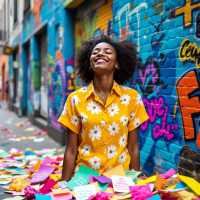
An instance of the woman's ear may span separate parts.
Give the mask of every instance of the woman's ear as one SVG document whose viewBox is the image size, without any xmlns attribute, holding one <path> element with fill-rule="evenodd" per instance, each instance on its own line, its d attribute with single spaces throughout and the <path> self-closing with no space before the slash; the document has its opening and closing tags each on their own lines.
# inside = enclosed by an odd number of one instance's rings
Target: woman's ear
<svg viewBox="0 0 200 200">
<path fill-rule="evenodd" d="M 120 62 L 116 61 L 115 66 L 116 69 L 119 69 L 119 63 Z"/>
</svg>

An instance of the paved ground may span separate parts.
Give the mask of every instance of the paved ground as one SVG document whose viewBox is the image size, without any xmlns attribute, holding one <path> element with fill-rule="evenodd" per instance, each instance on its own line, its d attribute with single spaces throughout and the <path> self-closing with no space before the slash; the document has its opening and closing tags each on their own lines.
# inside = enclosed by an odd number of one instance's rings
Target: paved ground
<svg viewBox="0 0 200 200">
<path fill-rule="evenodd" d="M 25 139 L 18 142 L 16 141 L 12 141 L 7 138 L 6 135 L 15 135 L 17 136 L 13 138 L 18 138 L 25 137 L 34 136 L 33 133 L 38 131 L 41 130 L 37 127 L 33 125 L 27 125 L 28 119 L 27 117 L 21 117 L 19 118 L 14 112 L 10 112 L 7 108 L 7 104 L 5 102 L 1 102 L 0 115 L 0 125 L 3 125 L 3 127 L 0 127 L 0 149 L 7 151 L 11 150 L 11 148 L 17 148 L 20 150 L 25 150 L 26 148 L 30 148 L 34 150 L 40 150 L 43 148 L 57 148 L 56 155 L 60 154 L 64 152 L 65 146 L 61 146 L 52 139 L 47 135 L 36 135 L 37 138 L 44 138 L 44 141 L 40 142 L 34 142 L 33 139 Z M 0 200 L 2 199 L 11 197 L 10 195 L 3 193 L 6 190 L 0 187 Z M 18 127 L 17 128 L 16 124 L 21 122 L 25 123 L 24 124 L 24 126 Z M 34 130 L 30 131 L 25 131 L 26 128 L 34 128 Z M 3 129 L 7 129 L 12 131 L 14 132 L 8 133 Z"/>
</svg>

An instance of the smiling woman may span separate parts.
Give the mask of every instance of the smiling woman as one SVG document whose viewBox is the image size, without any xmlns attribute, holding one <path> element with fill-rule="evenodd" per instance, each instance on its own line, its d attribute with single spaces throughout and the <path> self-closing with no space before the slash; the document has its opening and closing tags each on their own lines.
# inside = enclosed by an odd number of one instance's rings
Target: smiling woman
<svg viewBox="0 0 200 200">
<path fill-rule="evenodd" d="M 64 107 L 63 111 L 58 121 L 63 127 L 67 128 L 67 144 L 63 163 L 62 180 L 69 181 L 74 172 L 77 172 L 81 164 L 88 166 L 102 173 L 115 167 L 121 164 L 125 170 L 132 169 L 139 170 L 140 166 L 140 161 L 138 140 L 140 123 L 141 124 L 149 118 L 147 114 L 140 95 L 136 90 L 129 88 L 123 85 L 133 76 L 137 62 L 137 56 L 136 45 L 131 42 L 131 40 L 127 40 L 120 42 L 115 42 L 105 36 L 95 40 L 92 39 L 83 43 L 82 47 L 77 54 L 76 60 L 79 77 L 89 85 L 74 92 L 69 95 Z"/>
</svg>

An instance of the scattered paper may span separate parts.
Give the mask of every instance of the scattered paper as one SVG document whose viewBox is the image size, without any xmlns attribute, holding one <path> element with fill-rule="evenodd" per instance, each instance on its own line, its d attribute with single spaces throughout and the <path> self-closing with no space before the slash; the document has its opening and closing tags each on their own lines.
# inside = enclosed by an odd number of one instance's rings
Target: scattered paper
<svg viewBox="0 0 200 200">
<path fill-rule="evenodd" d="M 127 177 L 130 177 L 134 180 L 137 176 L 141 174 L 143 172 L 138 171 L 134 171 L 126 170 L 125 173 Z"/>
<path fill-rule="evenodd" d="M 79 170 L 76 174 L 76 175 L 65 185 L 73 191 L 74 189 L 74 187 L 87 185 L 89 182 L 89 175 L 91 175 L 98 176 L 99 174 L 100 173 L 84 165 L 81 165 Z"/>
<path fill-rule="evenodd" d="M 131 177 L 127 177 L 119 176 L 111 175 L 113 186 L 115 192 L 130 192 L 129 186 L 133 186 L 135 185 Z"/>
<path fill-rule="evenodd" d="M 51 200 L 51 196 L 49 195 L 47 195 L 35 194 L 35 198 L 37 198 L 34 200 Z"/>
<path fill-rule="evenodd" d="M 168 183 L 168 180 L 162 178 L 158 172 L 156 174 L 156 179 L 155 186 L 157 190 L 160 189 L 164 189 L 166 184 Z"/>
<path fill-rule="evenodd" d="M 91 195 L 93 195 L 97 193 L 96 189 L 94 185 L 89 185 L 91 186 L 86 186 L 74 187 L 74 191 L 76 196 L 76 200 L 84 200 L 88 199 Z"/>
<path fill-rule="evenodd" d="M 32 127 L 29 128 L 26 128 L 25 131 L 34 131 L 36 129 Z"/>
<path fill-rule="evenodd" d="M 44 141 L 44 138 L 36 138 L 32 141 L 36 142 L 40 142 Z"/>
<path fill-rule="evenodd" d="M 49 181 L 44 184 L 44 185 L 40 190 L 41 193 L 45 193 L 47 191 L 55 185 L 58 183 L 52 179 L 49 180 Z"/>
<path fill-rule="evenodd" d="M 139 181 L 137 181 L 137 185 L 141 185 L 152 182 L 156 181 L 156 175 L 153 176 L 147 179 Z"/>
<path fill-rule="evenodd" d="M 103 173 L 103 175 L 111 179 L 111 175 L 122 176 L 126 176 L 125 172 L 122 165 L 120 165 L 108 171 Z"/>
<path fill-rule="evenodd" d="M 158 195 L 160 194 L 157 194 L 147 199 L 148 200 L 161 200 L 160 196 Z"/>
</svg>

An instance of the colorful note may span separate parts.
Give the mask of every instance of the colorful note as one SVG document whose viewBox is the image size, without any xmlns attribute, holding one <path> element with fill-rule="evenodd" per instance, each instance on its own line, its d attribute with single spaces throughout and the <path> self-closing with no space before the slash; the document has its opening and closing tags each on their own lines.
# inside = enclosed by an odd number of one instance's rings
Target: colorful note
<svg viewBox="0 0 200 200">
<path fill-rule="evenodd" d="M 115 192 L 130 192 L 129 186 L 134 186 L 135 184 L 132 179 L 131 177 L 118 176 L 112 175 L 111 175 L 113 186 Z"/>
<path fill-rule="evenodd" d="M 11 155 L 5 151 L 1 149 L 0 150 L 0 157 L 4 158 L 11 157 Z"/>
<path fill-rule="evenodd" d="M 130 177 L 134 180 L 137 176 L 141 174 L 143 172 L 138 171 L 134 171 L 126 170 L 125 173 L 127 177 Z"/>
<path fill-rule="evenodd" d="M 199 183 L 194 179 L 186 176 L 180 175 L 177 176 L 180 178 L 181 182 L 182 181 L 188 185 L 199 197 L 200 195 L 200 188 L 199 190 L 200 186 L 200 183 Z"/>
<path fill-rule="evenodd" d="M 91 175 L 96 176 L 100 175 L 98 174 L 100 173 L 84 165 L 81 165 L 79 170 L 76 174 L 66 185 L 69 189 L 74 190 L 74 187 L 83 186 L 88 184 L 89 182 L 89 176 Z"/>
<path fill-rule="evenodd" d="M 55 185 L 58 183 L 52 179 L 49 180 L 49 181 L 44 184 L 44 185 L 40 190 L 41 193 L 45 193 L 47 191 Z"/>
<path fill-rule="evenodd" d="M 122 176 L 126 176 L 125 172 L 122 165 L 120 165 L 108 171 L 103 173 L 103 175 L 111 179 L 111 175 Z"/>
<path fill-rule="evenodd" d="M 54 189 L 52 189 L 53 196 L 54 195 L 67 194 L 71 192 L 68 190 Z"/>
<path fill-rule="evenodd" d="M 89 186 L 85 186 L 75 187 L 74 189 L 76 197 L 76 200 L 84 200 L 88 199 L 91 195 L 93 195 L 97 193 L 95 185 L 91 185 Z"/>
<path fill-rule="evenodd" d="M 166 184 L 168 183 L 168 180 L 162 178 L 158 172 L 156 174 L 156 179 L 155 186 L 157 190 L 160 189 L 164 189 Z"/>
<path fill-rule="evenodd" d="M 160 196 L 158 195 L 160 194 L 157 194 L 147 199 L 148 200 L 161 200 Z"/>
<path fill-rule="evenodd" d="M 172 168 L 169 170 L 164 174 L 160 174 L 161 177 L 165 179 L 167 179 L 171 177 L 175 174 L 176 174 L 176 171 Z"/>
<path fill-rule="evenodd" d="M 156 175 L 153 176 L 147 179 L 139 181 L 137 181 L 137 185 L 141 185 L 145 184 L 156 181 Z"/>
<path fill-rule="evenodd" d="M 49 195 L 47 195 L 35 194 L 35 200 L 51 200 L 51 196 Z"/>
<path fill-rule="evenodd" d="M 153 196 L 153 194 L 152 194 L 150 186 L 147 183 L 146 185 L 134 186 L 130 186 L 129 189 L 130 187 L 130 192 L 133 198 L 133 199 L 137 199 L 144 200 Z"/>
<path fill-rule="evenodd" d="M 32 179 L 28 182 L 31 183 L 35 183 L 44 182 L 54 170 L 56 168 L 54 167 L 41 164 L 40 168 L 39 169 Z"/>
<path fill-rule="evenodd" d="M 2 199 L 5 200 L 23 200 L 25 198 L 20 196 L 16 196 L 14 197 Z"/>
<path fill-rule="evenodd" d="M 50 193 L 51 199 L 52 200 L 65 200 L 72 199 L 73 195 L 71 194 L 63 194 L 55 195 L 52 193 Z"/>
</svg>

